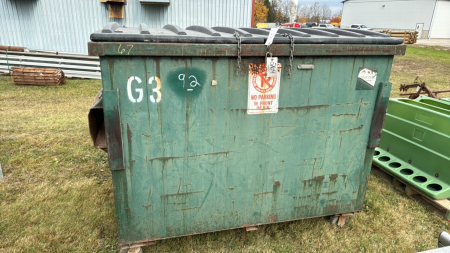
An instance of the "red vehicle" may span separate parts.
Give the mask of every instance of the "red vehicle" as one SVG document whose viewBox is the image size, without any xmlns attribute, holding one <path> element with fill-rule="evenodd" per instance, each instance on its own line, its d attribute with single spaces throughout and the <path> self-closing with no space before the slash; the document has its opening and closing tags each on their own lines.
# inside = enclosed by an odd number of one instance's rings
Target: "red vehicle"
<svg viewBox="0 0 450 253">
<path fill-rule="evenodd" d="M 280 26 L 283 28 L 289 28 L 287 27 L 294 28 L 301 28 L 301 24 L 297 22 L 293 22 L 295 23 L 285 23 Z"/>
</svg>

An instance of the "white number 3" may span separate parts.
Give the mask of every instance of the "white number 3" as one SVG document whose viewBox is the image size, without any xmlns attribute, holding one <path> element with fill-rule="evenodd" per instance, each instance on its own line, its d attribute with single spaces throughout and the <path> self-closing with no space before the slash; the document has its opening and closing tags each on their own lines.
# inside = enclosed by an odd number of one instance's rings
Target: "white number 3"
<svg viewBox="0 0 450 253">
<path fill-rule="evenodd" d="M 153 93 L 156 93 L 157 95 L 156 102 L 153 94 L 149 96 L 150 99 L 152 103 L 159 103 L 161 100 L 161 91 L 160 93 L 161 86 L 161 82 L 159 78 L 160 77 L 150 77 L 148 83 L 151 84 L 155 78 L 157 84 L 156 88 L 152 89 Z"/>
</svg>

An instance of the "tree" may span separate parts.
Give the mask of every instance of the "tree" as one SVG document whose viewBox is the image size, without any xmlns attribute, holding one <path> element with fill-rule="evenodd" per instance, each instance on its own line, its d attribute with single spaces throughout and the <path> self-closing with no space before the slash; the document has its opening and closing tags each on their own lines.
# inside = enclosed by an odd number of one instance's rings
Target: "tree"
<svg viewBox="0 0 450 253">
<path fill-rule="evenodd" d="M 274 21 L 278 24 L 285 23 L 287 20 L 286 16 L 288 16 L 289 8 L 289 3 L 285 0 L 272 0 L 272 5 L 274 13 Z"/>
<path fill-rule="evenodd" d="M 264 5 L 264 0 L 256 0 L 255 5 L 255 13 L 254 17 L 255 23 L 262 23 L 267 22 L 267 18 L 269 9 Z"/>
<path fill-rule="evenodd" d="M 299 22 L 304 23 L 308 22 L 310 18 L 310 9 L 308 5 L 305 5 L 300 8 L 298 8 L 297 15 Z"/>
<path fill-rule="evenodd" d="M 267 22 L 274 22 L 274 15 L 275 13 L 273 9 L 273 4 L 268 0 L 264 0 L 264 5 L 268 10 L 267 18 Z"/>
<path fill-rule="evenodd" d="M 323 21 L 328 20 L 330 19 L 332 15 L 331 14 L 331 10 L 328 6 L 324 4 L 325 5 L 320 6 L 320 13 L 321 13 L 320 17 L 321 21 L 319 22 L 325 22 Z"/>
<path fill-rule="evenodd" d="M 320 22 L 321 16 L 321 8 L 319 2 L 315 2 L 311 7 L 310 5 L 310 21 L 315 22 L 317 24 L 321 23 Z"/>
<path fill-rule="evenodd" d="M 297 22 L 302 23 L 306 23 L 307 22 L 307 18 L 305 17 L 301 17 L 297 19 Z"/>
<path fill-rule="evenodd" d="M 330 19 L 330 23 L 340 23 L 341 22 L 341 18 L 339 17 L 333 17 Z"/>
<path fill-rule="evenodd" d="M 342 12 L 343 14 L 342 10 L 342 9 L 338 11 L 339 12 L 334 13 L 332 17 L 340 17 L 338 18 L 342 19 Z"/>
<path fill-rule="evenodd" d="M 296 15 L 297 9 L 297 4 L 294 3 L 290 0 L 272 0 L 271 4 L 272 6 L 272 10 L 274 14 L 274 22 L 278 23 L 279 24 L 283 23 L 290 22 L 291 16 L 292 16 L 294 20 Z"/>
<path fill-rule="evenodd" d="M 330 19 L 332 15 L 331 14 L 331 9 L 326 5 L 320 5 L 320 2 L 316 2 L 312 5 L 305 5 L 299 8 L 297 12 L 298 20 L 303 23 L 306 22 L 314 22 L 318 24 Z"/>
</svg>

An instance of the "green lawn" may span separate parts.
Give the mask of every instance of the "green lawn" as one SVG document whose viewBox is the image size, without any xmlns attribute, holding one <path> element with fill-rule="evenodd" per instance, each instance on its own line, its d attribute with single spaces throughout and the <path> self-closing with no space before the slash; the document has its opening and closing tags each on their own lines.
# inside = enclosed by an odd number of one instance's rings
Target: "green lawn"
<svg viewBox="0 0 450 253">
<path fill-rule="evenodd" d="M 391 97 L 400 97 L 400 91 L 399 90 L 400 84 L 412 84 L 417 75 L 422 82 L 425 82 L 427 87 L 434 91 L 441 90 L 450 90 L 450 49 L 440 48 L 438 47 L 439 50 L 417 46 L 408 46 L 407 51 L 405 56 L 395 57 L 390 80 L 393 84 L 392 88 Z M 450 97 L 450 93 L 442 93 L 437 96 L 440 97 Z M 409 89 L 407 93 L 415 92 L 415 89 Z"/>
<path fill-rule="evenodd" d="M 101 85 L 100 80 L 68 80 L 64 86 L 56 87 L 15 86 L 9 76 L 0 76 L 0 158 L 4 179 L 0 181 L 0 252 L 118 252 L 117 234 L 111 178 L 105 152 L 93 148 L 89 135 L 87 116 L 91 104 Z M 235 230 L 198 235 L 160 241 L 155 245 L 144 248 L 144 252 L 413 252 L 436 248 L 438 234 L 444 230 L 450 231 L 449 222 L 431 212 L 415 200 L 406 196 L 400 189 L 396 189 L 383 179 L 371 174 L 364 210 L 352 218 L 347 226 L 340 228 L 329 224 L 326 218 L 318 218 L 261 226 L 258 231 L 250 232 Z M 392 96 L 398 96 L 398 88 L 401 83 L 411 83 L 417 74 L 431 89 L 450 89 L 450 52 L 416 47 L 408 47 L 406 56 L 395 58 L 391 79 L 393 86 Z"/>
</svg>

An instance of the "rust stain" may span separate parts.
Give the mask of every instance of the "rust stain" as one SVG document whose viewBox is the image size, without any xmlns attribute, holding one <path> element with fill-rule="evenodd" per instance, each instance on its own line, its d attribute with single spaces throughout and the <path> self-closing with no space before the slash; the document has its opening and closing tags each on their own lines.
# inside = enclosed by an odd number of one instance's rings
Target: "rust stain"
<svg viewBox="0 0 450 253">
<path fill-rule="evenodd" d="M 375 109 L 374 114 L 372 119 L 372 123 L 370 136 L 368 146 L 370 148 L 378 147 L 380 142 L 381 135 L 387 109 L 388 101 L 384 101 L 384 96 L 382 93 L 381 95 Z M 381 87 L 379 92 L 383 92 Z"/>
<path fill-rule="evenodd" d="M 332 205 L 330 206 L 326 206 L 326 212 L 333 212 L 337 211 L 338 207 L 337 205 Z"/>
<path fill-rule="evenodd" d="M 185 158 L 183 157 L 156 157 L 158 158 L 153 158 L 148 161 L 159 160 L 167 160 L 174 159 Z"/>
<path fill-rule="evenodd" d="M 273 185 L 274 186 L 280 186 L 281 185 L 280 181 L 275 181 Z"/>
<path fill-rule="evenodd" d="M 338 174 L 332 174 L 328 176 L 330 177 L 328 178 L 333 179 L 338 177 Z"/>
<path fill-rule="evenodd" d="M 319 181 L 324 180 L 325 176 L 317 176 L 311 179 L 306 180 L 302 180 L 302 182 L 317 181 Z"/>
<path fill-rule="evenodd" d="M 337 193 L 337 191 L 332 191 L 330 192 L 325 192 L 321 194 L 327 195 Z"/>
<path fill-rule="evenodd" d="M 196 206 L 198 207 L 187 208 L 183 209 L 173 210 L 174 211 L 183 211 L 197 209 L 201 208 L 201 206 Z"/>
<path fill-rule="evenodd" d="M 169 204 L 177 205 L 180 204 L 185 204 L 188 202 L 182 202 L 178 203 L 172 202 L 174 203 L 166 203 Z"/>
<path fill-rule="evenodd" d="M 105 118 L 106 122 L 104 122 L 112 127 L 110 128 L 106 128 L 106 137 L 109 138 L 111 146 L 108 149 L 108 155 L 110 163 L 111 170 L 124 170 L 123 163 L 122 135 L 121 130 L 119 111 L 117 106 L 113 106 L 113 118 Z"/>
<path fill-rule="evenodd" d="M 357 104 L 362 105 L 369 105 L 373 103 L 367 102 L 362 102 L 354 103 L 348 102 L 350 103 L 344 103 L 334 104 L 335 106 L 348 105 L 353 105 Z"/>
<path fill-rule="evenodd" d="M 357 130 L 357 131 L 362 129 L 363 127 L 363 125 L 360 126 L 356 128 L 347 129 L 343 130 L 340 130 L 340 133 L 354 131 L 352 130 Z"/>
<path fill-rule="evenodd" d="M 287 128 L 298 127 L 298 125 L 294 126 L 270 126 L 270 128 Z"/>
<path fill-rule="evenodd" d="M 132 136 L 132 132 L 131 131 L 128 122 L 127 125 L 127 138 L 129 143 L 133 142 L 131 140 Z"/>
<path fill-rule="evenodd" d="M 310 132 L 303 134 L 304 136 L 308 135 L 317 134 L 321 134 L 325 132 L 325 130 L 321 130 L 321 131 L 314 132 Z"/>
<path fill-rule="evenodd" d="M 332 114 L 332 116 L 336 117 L 345 116 L 356 116 L 356 114 Z"/>
<path fill-rule="evenodd" d="M 205 191 L 195 191 L 193 192 L 187 192 L 179 193 L 167 194 L 159 196 L 161 197 L 167 197 L 172 196 L 185 195 L 190 194 L 201 193 Z"/>
<path fill-rule="evenodd" d="M 309 207 L 309 205 L 302 205 L 300 206 L 295 206 L 292 208 L 296 209 L 300 208 Z"/>
<path fill-rule="evenodd" d="M 265 191 L 267 192 L 257 193 L 252 194 L 255 196 L 268 194 L 272 194 L 274 192 L 272 191 Z"/>
<path fill-rule="evenodd" d="M 360 114 L 361 106 L 362 106 L 360 103 L 357 115 L 356 122 L 356 124 L 360 116 Z M 363 98 L 361 98 L 361 103 L 362 103 Z"/>
<path fill-rule="evenodd" d="M 216 152 L 203 154 L 188 156 L 186 158 L 189 158 L 201 156 L 210 155 L 227 154 L 230 152 L 228 151 L 223 151 L 221 152 Z M 149 161 L 158 160 L 165 160 L 176 159 L 185 158 L 180 156 L 178 157 L 158 157 L 150 159 Z"/>
<path fill-rule="evenodd" d="M 278 109 L 294 110 L 303 109 L 308 109 L 319 108 L 328 107 L 332 105 L 309 105 L 307 106 L 290 107 L 279 107 Z"/>
<path fill-rule="evenodd" d="M 271 223 L 275 222 L 277 219 L 277 215 L 271 215 L 270 217 L 269 215 L 270 223 Z"/>
<path fill-rule="evenodd" d="M 252 63 L 250 64 L 249 65 L 249 74 L 252 75 L 253 75 L 261 73 L 265 73 L 266 71 L 266 65 L 265 63 L 257 64 Z"/>
</svg>

